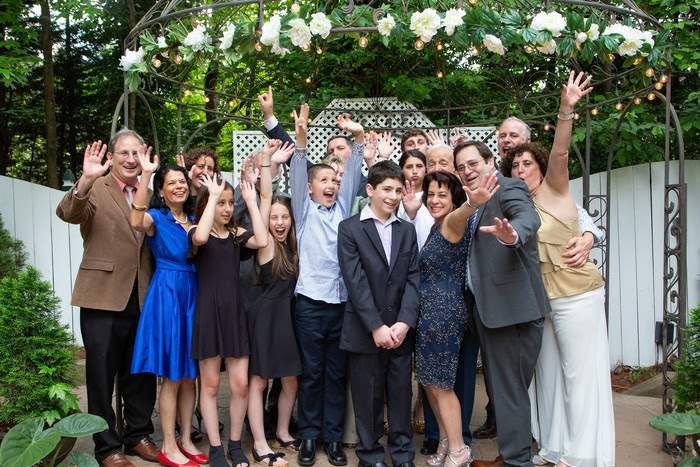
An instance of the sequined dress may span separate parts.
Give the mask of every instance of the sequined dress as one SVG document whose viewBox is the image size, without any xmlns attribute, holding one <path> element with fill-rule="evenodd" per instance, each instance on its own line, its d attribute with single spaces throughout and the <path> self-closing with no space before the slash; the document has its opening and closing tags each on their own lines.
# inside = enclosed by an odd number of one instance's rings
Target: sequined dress
<svg viewBox="0 0 700 467">
<path fill-rule="evenodd" d="M 419 289 L 420 309 L 416 335 L 416 377 L 419 384 L 435 386 L 444 389 L 452 389 L 455 382 L 458 360 L 469 317 L 464 300 L 465 266 L 469 241 L 466 234 L 457 244 L 451 243 L 442 236 L 439 225 L 435 225 L 420 253 L 420 285 Z"/>
</svg>

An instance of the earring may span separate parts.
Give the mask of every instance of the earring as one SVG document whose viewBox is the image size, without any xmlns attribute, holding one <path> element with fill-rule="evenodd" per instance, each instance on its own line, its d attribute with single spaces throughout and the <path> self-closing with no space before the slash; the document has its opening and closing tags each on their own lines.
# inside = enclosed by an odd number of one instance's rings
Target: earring
<svg viewBox="0 0 700 467">
<path fill-rule="evenodd" d="M 163 196 L 161 194 L 160 198 L 160 202 L 162 206 L 165 206 L 165 200 Z"/>
</svg>

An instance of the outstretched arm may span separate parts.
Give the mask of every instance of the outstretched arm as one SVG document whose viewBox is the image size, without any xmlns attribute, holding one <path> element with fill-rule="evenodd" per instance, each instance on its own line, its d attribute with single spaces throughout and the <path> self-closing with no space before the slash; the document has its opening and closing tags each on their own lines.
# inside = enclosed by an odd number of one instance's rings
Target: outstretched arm
<svg viewBox="0 0 700 467">
<path fill-rule="evenodd" d="M 225 186 L 225 181 L 221 178 L 217 184 L 217 175 L 212 178 L 205 172 L 203 175 L 203 185 L 207 188 L 209 195 L 205 208 L 197 224 L 196 229 L 192 237 L 192 242 L 196 247 L 207 243 L 213 225 L 215 210 Z"/>
<path fill-rule="evenodd" d="M 108 147 L 100 141 L 96 141 L 87 146 L 84 153 L 83 168 L 83 172 L 75 187 L 65 195 L 56 210 L 58 217 L 67 222 L 74 224 L 80 224 L 91 219 L 95 209 L 94 202 L 90 200 L 88 195 L 96 179 L 105 174 L 111 165 L 111 160 L 107 160 L 103 165 L 102 161 Z"/>
<path fill-rule="evenodd" d="M 150 161 L 151 147 L 142 146 L 138 151 L 138 157 L 142 170 L 140 182 L 132 203 L 130 215 L 130 221 L 132 228 L 138 231 L 145 232 L 151 237 L 154 233 L 153 220 L 149 214 L 145 212 L 147 208 L 148 198 L 148 188 L 152 174 L 158 169 L 159 163 L 159 157 L 155 154 L 153 162 Z"/>
<path fill-rule="evenodd" d="M 561 100 L 554 140 L 549 159 L 545 181 L 554 191 L 561 194 L 569 192 L 568 153 L 572 132 L 575 106 L 582 97 L 591 92 L 593 88 L 589 86 L 592 76 L 586 77 L 583 71 L 574 78 L 574 71 L 571 70 L 567 84 L 562 86 Z"/>
<path fill-rule="evenodd" d="M 274 114 L 274 103 L 272 89 L 269 85 L 268 91 L 257 97 L 260 104 L 264 119 L 264 126 L 267 136 L 272 139 L 278 139 L 286 143 L 294 144 L 294 141 L 284 129 L 277 119 Z"/>
<path fill-rule="evenodd" d="M 490 200 L 493 195 L 498 191 L 499 187 L 496 173 L 495 171 L 488 176 L 483 176 L 479 186 L 472 191 L 466 186 L 462 186 L 467 196 L 467 200 L 458 208 L 449 213 L 444 220 L 441 232 L 444 238 L 452 243 L 458 243 L 464 235 L 469 221 L 469 217 L 480 207 Z"/>
</svg>

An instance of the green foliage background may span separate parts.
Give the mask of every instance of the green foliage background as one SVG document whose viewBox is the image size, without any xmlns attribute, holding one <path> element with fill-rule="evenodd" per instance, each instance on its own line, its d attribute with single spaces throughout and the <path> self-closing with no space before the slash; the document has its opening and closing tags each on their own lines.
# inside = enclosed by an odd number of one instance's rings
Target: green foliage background
<svg viewBox="0 0 700 467">
<path fill-rule="evenodd" d="M 290 127 L 289 111 L 305 100 L 318 110 L 337 97 L 371 97 L 396 96 L 422 109 L 443 109 L 449 106 L 470 106 L 462 111 L 430 111 L 427 116 L 438 125 L 494 123 L 511 114 L 536 114 L 556 111 L 556 102 L 527 100 L 535 96 L 558 90 L 571 64 L 560 58 L 510 51 L 504 58 L 483 52 L 474 58 L 447 43 L 444 51 L 438 52 L 431 43 L 422 51 L 415 51 L 410 40 L 385 46 L 375 33 L 364 50 L 357 46 L 357 35 L 333 35 L 321 55 L 296 51 L 282 58 L 266 52 L 245 57 L 236 64 L 196 62 L 183 73 L 185 83 L 198 88 L 210 87 L 231 96 L 205 104 L 200 92 L 182 99 L 195 108 L 184 110 L 180 146 L 211 117 L 202 110 L 206 107 L 224 109 L 251 122 L 214 123 L 195 138 L 193 145 L 214 145 L 222 156 L 224 169 L 231 168 L 231 129 L 256 129 L 262 121 L 255 96 L 273 85 L 278 117 Z M 85 143 L 109 137 L 112 115 L 123 88 L 124 74 L 117 68 L 131 19 L 137 20 L 155 3 L 151 0 L 60 0 L 51 2 L 53 31 L 57 117 L 59 170 L 70 169 L 79 176 Z M 38 41 L 38 9 L 35 3 L 9 0 L 0 7 L 0 74 L 0 173 L 42 183 L 46 183 L 44 112 L 41 78 L 42 63 Z M 697 158 L 700 153 L 700 64 L 699 3 L 676 0 L 651 0 L 638 3 L 640 7 L 663 22 L 675 45 L 671 53 L 673 101 L 684 131 L 686 158 Z M 633 107 L 623 122 L 613 168 L 663 159 L 664 108 L 659 99 Z M 592 172 L 605 170 L 612 131 L 620 115 L 610 103 L 599 108 L 599 115 L 592 120 Z M 178 149 L 176 105 L 151 99 L 162 156 L 172 159 Z M 594 91 L 592 102 L 607 100 L 653 83 L 640 70 Z M 134 127 L 152 141 L 154 137 L 144 107 L 138 102 Z M 159 82 L 158 95 L 176 101 L 182 90 L 176 84 Z M 452 2 L 408 1 L 408 9 L 416 10 L 431 6 L 442 10 L 455 6 Z M 545 120 L 535 124 L 535 138 L 549 144 L 552 134 L 542 131 Z M 522 5 L 515 0 L 494 1 L 494 8 L 512 8 Z M 574 141 L 582 147 L 584 128 L 583 120 L 576 126 Z M 506 107 L 496 103 L 514 98 L 523 104 Z M 598 79 L 603 78 L 602 70 L 582 65 Z M 316 8 L 324 5 L 301 0 L 302 8 Z M 581 172 L 576 161 L 572 160 L 572 176 Z M 344 3 L 332 0 L 325 11 Z M 255 8 L 242 12 L 254 19 Z M 435 77 L 438 69 L 446 75 L 442 80 Z M 227 15 L 231 11 L 219 10 L 214 15 Z M 580 9 L 581 15 L 590 15 L 591 10 Z"/>
</svg>

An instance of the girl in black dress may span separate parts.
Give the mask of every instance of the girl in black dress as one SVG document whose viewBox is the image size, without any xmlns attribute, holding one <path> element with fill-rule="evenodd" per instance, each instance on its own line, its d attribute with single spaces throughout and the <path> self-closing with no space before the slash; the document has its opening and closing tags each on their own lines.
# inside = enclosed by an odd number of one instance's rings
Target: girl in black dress
<svg viewBox="0 0 700 467">
<path fill-rule="evenodd" d="M 233 187 L 225 181 L 218 182 L 207 175 L 197 199 L 196 210 L 198 224 L 190 230 L 189 236 L 201 286 L 198 295 L 192 344 L 192 358 L 199 360 L 201 383 L 200 406 L 210 444 L 209 459 L 211 467 L 228 467 L 219 434 L 217 406 L 221 360 L 225 361 L 230 391 L 230 438 L 228 449 L 235 467 L 245 467 L 249 465 L 241 446 L 241 433 L 247 405 L 248 391 L 248 366 L 250 350 L 246 312 L 243 306 L 243 295 L 239 279 L 241 255 L 251 254 L 250 250 L 265 247 L 268 242 L 268 232 L 257 205 L 255 189 L 250 181 L 243 177 L 240 183 L 241 193 L 251 218 L 253 233 L 238 227 L 233 219 Z M 261 207 L 267 217 L 271 195 L 270 154 L 268 144 L 263 152 L 263 163 L 261 167 L 261 187 L 267 188 L 266 196 L 262 196 Z"/>
<path fill-rule="evenodd" d="M 297 376 L 301 374 L 302 368 L 292 318 L 294 291 L 298 269 L 298 262 L 294 220 L 292 215 L 291 202 L 288 197 L 280 196 L 273 199 L 269 216 L 269 244 L 257 251 L 257 262 L 263 291 L 249 313 L 251 346 L 248 418 L 254 440 L 253 455 L 256 461 L 275 466 L 287 465 L 287 461 L 271 449 L 266 440 L 263 422 L 263 395 L 269 379 L 281 378 L 282 390 L 279 396 L 276 438 L 281 447 L 298 448 L 298 442 L 289 434 L 289 424 L 297 390 Z"/>
</svg>

